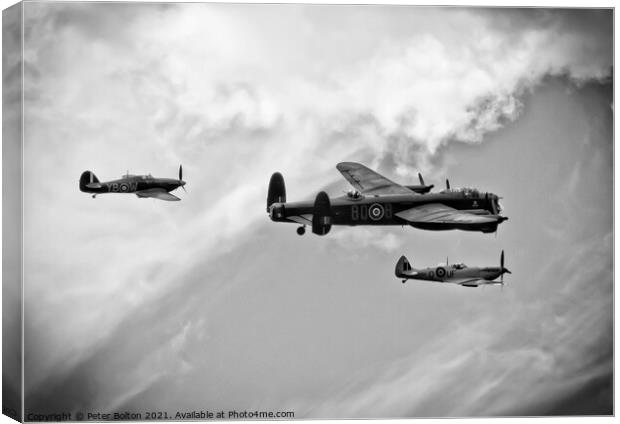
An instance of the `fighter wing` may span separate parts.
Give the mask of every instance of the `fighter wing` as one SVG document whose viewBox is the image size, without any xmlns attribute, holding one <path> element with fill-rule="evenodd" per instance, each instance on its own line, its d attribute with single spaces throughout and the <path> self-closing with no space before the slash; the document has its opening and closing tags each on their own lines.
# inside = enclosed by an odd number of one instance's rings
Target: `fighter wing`
<svg viewBox="0 0 620 424">
<path fill-rule="evenodd" d="M 452 279 L 445 282 L 466 286 L 472 286 L 476 287 L 483 284 L 488 284 L 488 281 L 483 279 L 477 278 L 464 278 L 460 279 Z"/>
<path fill-rule="evenodd" d="M 135 193 L 138 197 L 145 198 L 149 197 L 167 201 L 180 201 L 181 199 L 173 195 L 162 188 L 154 188 L 138 191 Z"/>
<path fill-rule="evenodd" d="M 476 287 L 480 285 L 499 285 L 502 283 L 494 281 L 477 278 L 464 278 L 460 279 L 451 279 L 446 281 L 446 282 L 460 285 L 465 286 Z"/>
<path fill-rule="evenodd" d="M 368 195 L 403 194 L 416 194 L 415 192 L 388 179 L 361 164 L 352 162 L 342 162 L 336 166 L 348 182 L 356 189 L 362 193 Z"/>
<path fill-rule="evenodd" d="M 492 216 L 486 215 L 480 215 L 462 211 L 453 208 L 439 203 L 432 203 L 414 207 L 394 214 L 400 218 L 405 220 L 412 224 L 432 223 L 441 224 L 480 224 L 497 222 L 497 219 Z"/>
</svg>

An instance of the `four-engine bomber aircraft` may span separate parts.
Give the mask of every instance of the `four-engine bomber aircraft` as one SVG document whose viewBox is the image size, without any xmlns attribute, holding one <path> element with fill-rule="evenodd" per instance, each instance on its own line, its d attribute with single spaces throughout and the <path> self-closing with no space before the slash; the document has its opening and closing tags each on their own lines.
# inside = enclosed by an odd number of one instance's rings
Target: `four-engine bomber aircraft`
<svg viewBox="0 0 620 424">
<path fill-rule="evenodd" d="M 169 192 L 179 187 L 185 188 L 186 182 L 182 180 L 182 166 L 179 166 L 179 179 L 161 178 L 157 178 L 150 175 L 134 175 L 126 174 L 121 179 L 104 182 L 100 182 L 94 174 L 90 171 L 83 172 L 80 178 L 79 187 L 82 192 L 93 193 L 92 197 L 95 198 L 97 194 L 108 193 L 134 193 L 141 198 L 147 198 L 149 197 L 169 201 L 177 201 L 182 200 Z"/>
<path fill-rule="evenodd" d="M 272 221 L 296 223 L 302 225 L 296 230 L 299 235 L 305 234 L 305 225 L 310 225 L 314 234 L 325 235 L 330 231 L 332 225 L 408 225 L 421 229 L 437 231 L 455 229 L 488 233 L 495 232 L 499 224 L 509 218 L 500 215 L 501 209 L 498 196 L 492 193 L 484 193 L 472 188 L 450 189 L 448 183 L 446 189 L 438 193 L 428 193 L 433 186 L 425 186 L 420 174 L 421 186 L 403 186 L 392 181 L 359 163 L 349 162 L 338 163 L 337 168 L 354 188 L 345 195 L 331 200 L 325 192 L 319 192 L 314 201 L 287 202 L 285 185 L 283 177 L 278 171 L 272 175 L 268 188 L 267 211 Z"/>
<path fill-rule="evenodd" d="M 503 273 L 512 273 L 504 267 L 504 251 L 502 250 L 500 258 L 500 267 L 468 267 L 464 264 L 456 264 L 448 265 L 448 261 L 436 267 L 417 269 L 412 268 L 410 263 L 407 258 L 403 255 L 396 264 L 395 273 L 396 277 L 401 278 L 404 284 L 407 279 L 424 280 L 443 283 L 451 283 L 458 284 L 465 287 L 477 287 L 480 285 L 503 285 Z M 497 277 L 501 277 L 500 281 L 494 281 Z"/>
</svg>

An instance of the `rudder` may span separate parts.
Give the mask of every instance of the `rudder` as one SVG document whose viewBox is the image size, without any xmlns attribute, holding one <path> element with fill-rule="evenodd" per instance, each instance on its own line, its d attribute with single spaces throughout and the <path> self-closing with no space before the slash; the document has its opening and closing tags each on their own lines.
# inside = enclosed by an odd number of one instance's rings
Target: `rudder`
<svg viewBox="0 0 620 424">
<path fill-rule="evenodd" d="M 405 276 L 405 272 L 408 272 L 412 270 L 411 264 L 410 263 L 407 258 L 403 255 L 402 255 L 398 261 L 395 268 L 395 274 L 397 277 L 401 277 Z"/>
<path fill-rule="evenodd" d="M 268 190 L 267 203 L 267 211 L 269 211 L 269 207 L 274 203 L 286 203 L 286 190 L 285 186 L 284 179 L 281 173 L 275 172 L 271 177 L 269 184 Z"/>
<path fill-rule="evenodd" d="M 79 187 L 81 191 L 85 192 L 89 192 L 94 188 L 100 187 L 98 178 L 90 171 L 84 171 L 81 175 L 79 183 Z M 93 183 L 95 185 L 93 188 Z"/>
<path fill-rule="evenodd" d="M 319 235 L 325 235 L 331 230 L 331 204 L 328 196 L 323 190 L 316 195 L 313 211 L 312 226 L 312 233 Z"/>
</svg>

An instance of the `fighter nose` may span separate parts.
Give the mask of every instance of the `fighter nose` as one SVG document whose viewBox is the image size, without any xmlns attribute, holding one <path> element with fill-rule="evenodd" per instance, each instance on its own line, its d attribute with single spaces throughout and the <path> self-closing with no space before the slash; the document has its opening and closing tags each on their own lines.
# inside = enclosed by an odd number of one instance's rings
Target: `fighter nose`
<svg viewBox="0 0 620 424">
<path fill-rule="evenodd" d="M 503 268 L 502 271 L 503 273 L 507 273 L 511 274 L 511 271 L 506 268 Z"/>
<path fill-rule="evenodd" d="M 186 182 L 182 180 L 179 182 L 180 186 L 184 186 L 186 183 Z"/>
</svg>

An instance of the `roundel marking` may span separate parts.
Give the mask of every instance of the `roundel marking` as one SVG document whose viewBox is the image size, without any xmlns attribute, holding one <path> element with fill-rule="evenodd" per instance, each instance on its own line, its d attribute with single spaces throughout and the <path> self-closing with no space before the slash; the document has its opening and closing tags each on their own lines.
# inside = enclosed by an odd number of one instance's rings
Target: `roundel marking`
<svg viewBox="0 0 620 424">
<path fill-rule="evenodd" d="M 120 191 L 123 192 L 127 192 L 128 190 L 128 185 L 124 183 L 120 184 Z"/>
<path fill-rule="evenodd" d="M 368 213 L 371 220 L 376 221 L 377 221 L 383 218 L 385 213 L 384 208 L 381 204 L 376 203 L 371 205 L 369 209 L 369 213 Z"/>
<path fill-rule="evenodd" d="M 446 271 L 443 267 L 439 267 L 437 268 L 436 269 L 436 274 L 438 278 L 442 278 L 445 277 L 446 273 Z"/>
</svg>

